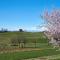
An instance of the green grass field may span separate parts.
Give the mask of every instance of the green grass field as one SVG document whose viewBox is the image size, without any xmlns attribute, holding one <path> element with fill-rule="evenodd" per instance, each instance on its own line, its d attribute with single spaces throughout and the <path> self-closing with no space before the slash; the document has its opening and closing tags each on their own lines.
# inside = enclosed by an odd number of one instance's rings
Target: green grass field
<svg viewBox="0 0 60 60">
<path fill-rule="evenodd" d="M 0 54 L 0 60 L 19 60 L 32 58 L 41 57 L 47 56 L 56 55 L 60 54 L 60 51 L 56 51 L 55 49 L 47 49 L 43 50 L 38 50 L 28 51 L 20 52 L 22 51 L 18 52 L 6 53 Z"/>
<path fill-rule="evenodd" d="M 56 51 L 56 49 L 54 49 L 52 47 L 48 45 L 48 39 L 45 37 L 45 35 L 43 34 L 43 32 L 5 32 L 5 33 L 0 33 L 0 49 L 3 48 L 3 50 L 0 50 L 0 60 L 23 60 L 23 59 L 30 59 L 31 58 L 43 57 L 46 56 L 46 57 L 51 56 L 51 58 L 57 57 L 56 56 L 60 56 L 59 54 L 60 54 L 60 51 Z M 14 52 L 13 49 L 18 49 L 19 47 L 18 46 L 11 46 L 11 40 L 14 37 L 18 36 L 18 35 L 20 36 L 23 35 L 26 39 L 27 43 L 25 44 L 25 48 L 24 49 L 27 49 L 27 48 L 32 48 L 35 49 L 35 48 L 38 48 L 38 50 L 30 50 L 30 51 L 27 51 L 28 50 L 22 51 L 21 50 Z M 10 52 L 10 50 L 7 49 L 12 49 L 13 52 Z M 35 46 L 35 43 L 32 42 L 36 41 L 36 46 Z M 55 58 L 59 60 L 60 58 L 59 57 Z M 39 50 L 40 48 L 41 50 Z M 7 53 L 6 51 L 8 51 Z M 49 59 L 52 60 L 52 59 Z M 55 56 L 55 55 L 57 55 Z M 23 49 L 23 48 L 22 49 Z M 6 53 L 5 53 L 6 52 Z"/>
<path fill-rule="evenodd" d="M 9 46 L 11 45 L 11 40 L 12 38 L 16 38 L 16 36 L 18 36 L 19 34 L 19 36 L 23 35 L 26 39 L 26 45 L 25 43 L 26 46 L 24 47 L 35 47 L 34 44 L 35 46 L 34 41 L 36 41 L 36 47 L 40 48 L 41 46 L 42 48 L 48 46 L 48 42 L 47 44 L 48 41 L 44 34 L 42 33 L 44 32 L 6 32 L 4 33 L 0 33 L 0 48 L 2 46 L 3 47 L 7 47 L 11 48 L 13 46 Z"/>
<path fill-rule="evenodd" d="M 33 32 L 35 33 L 31 32 L 7 32 L 3 33 L 0 33 L 0 42 L 7 43 L 5 42 L 9 43 L 9 41 L 10 41 L 12 37 L 16 37 L 18 34 L 19 36 L 22 35 L 25 37 L 26 37 L 27 41 L 30 42 L 34 40 L 37 40 L 38 44 L 39 42 L 43 43 L 44 41 L 44 43 L 48 41 L 43 39 L 45 39 L 45 38 L 44 34 L 41 32 Z"/>
</svg>

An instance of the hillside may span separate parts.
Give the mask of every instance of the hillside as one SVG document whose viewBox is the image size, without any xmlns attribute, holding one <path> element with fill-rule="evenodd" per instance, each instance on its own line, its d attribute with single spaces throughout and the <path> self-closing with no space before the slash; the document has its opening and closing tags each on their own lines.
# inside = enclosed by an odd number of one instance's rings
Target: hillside
<svg viewBox="0 0 60 60">
<path fill-rule="evenodd" d="M 7 45 L 8 46 L 10 44 L 11 45 L 11 40 L 12 40 L 12 38 L 16 38 L 17 36 L 24 36 L 22 38 L 25 37 L 26 38 L 26 42 L 27 42 L 26 46 L 28 46 L 28 47 L 31 46 L 32 47 L 34 46 L 34 41 L 36 41 L 37 47 L 39 44 L 43 44 L 48 42 L 47 39 L 45 36 L 43 32 L 4 32 L 4 33 L 0 33 L 0 46 L 2 46 L 2 45 L 4 46 Z M 27 44 L 29 44 L 27 45 Z M 33 44 L 32 44 L 33 43 Z"/>
</svg>

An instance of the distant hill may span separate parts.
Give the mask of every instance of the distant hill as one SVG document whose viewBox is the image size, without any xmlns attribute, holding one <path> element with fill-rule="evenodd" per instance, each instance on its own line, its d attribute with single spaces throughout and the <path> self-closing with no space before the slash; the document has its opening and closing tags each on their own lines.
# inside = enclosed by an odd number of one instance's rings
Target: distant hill
<svg viewBox="0 0 60 60">
<path fill-rule="evenodd" d="M 22 35 L 26 38 L 27 42 L 28 43 L 32 43 L 35 39 L 37 43 L 47 43 L 48 42 L 46 37 L 45 36 L 43 32 L 2 32 L 4 33 L 0 33 L 0 44 L 3 43 L 4 44 L 8 44 L 6 45 L 11 44 L 11 40 L 14 36 L 15 37 L 19 35 L 20 37 Z"/>
</svg>

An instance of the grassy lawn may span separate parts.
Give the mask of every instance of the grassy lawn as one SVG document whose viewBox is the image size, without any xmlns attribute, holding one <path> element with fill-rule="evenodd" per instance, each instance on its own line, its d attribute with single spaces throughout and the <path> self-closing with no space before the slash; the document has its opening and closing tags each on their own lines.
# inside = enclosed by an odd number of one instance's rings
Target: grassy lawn
<svg viewBox="0 0 60 60">
<path fill-rule="evenodd" d="M 24 59 L 33 58 L 39 57 L 48 56 L 60 54 L 60 51 L 56 51 L 56 49 L 47 49 L 43 50 L 35 50 L 37 51 L 33 50 L 35 51 L 30 51 L 18 52 L 8 53 L 4 53 L 0 54 L 0 60 L 20 60 Z"/>
<path fill-rule="evenodd" d="M 44 48 L 48 47 L 48 41 L 44 34 L 42 33 L 44 32 L 3 32 L 5 33 L 0 33 L 0 48 L 12 48 L 11 43 L 12 45 L 11 40 L 11 39 L 17 37 L 17 36 L 21 36 L 21 35 L 25 37 L 26 38 L 26 42 L 25 47 L 30 48 L 28 47 L 33 48 L 35 47 L 35 41 L 36 43 L 36 47 L 39 48 Z"/>
<path fill-rule="evenodd" d="M 4 33 L 0 33 L 0 44 L 1 42 L 9 44 L 10 41 L 12 37 L 16 37 L 17 35 L 21 36 L 22 34 L 25 38 L 26 37 L 27 42 L 29 42 L 29 43 L 34 41 L 35 39 L 38 44 L 39 42 L 42 43 L 47 43 L 47 39 L 42 37 L 45 35 L 41 32 L 33 32 L 35 33 L 29 32 L 6 32 Z"/>
<path fill-rule="evenodd" d="M 0 33 L 0 48 L 3 48 L 2 52 L 3 51 L 4 52 L 5 50 L 3 49 L 8 49 L 6 51 L 9 49 L 13 49 L 12 50 L 16 48 L 18 48 L 18 46 L 12 46 L 8 44 L 11 44 L 11 39 L 12 37 L 16 37 L 17 35 L 21 36 L 23 34 L 26 39 L 25 49 L 26 48 L 33 48 L 33 50 L 36 46 L 36 48 L 40 48 L 41 50 L 34 50 L 26 51 L 28 50 L 24 51 L 20 51 L 20 50 L 17 52 L 9 52 L 5 53 L 0 53 L 0 60 L 19 60 L 33 58 L 42 57 L 47 56 L 56 55 L 60 54 L 60 51 L 56 51 L 56 49 L 51 49 L 51 46 L 48 46 L 48 41 L 46 37 L 44 36 L 43 32 L 33 32 L 35 33 L 31 32 L 22 32 L 24 33 L 18 32 L 8 32 L 4 33 Z M 36 43 L 33 42 L 37 41 L 36 42 Z M 46 48 L 47 48 L 47 49 L 46 50 Z M 42 50 L 42 49 L 43 49 L 44 50 Z M 9 50 L 9 51 L 10 51 L 11 50 Z M 1 51 L 0 50 L 0 52 L 1 52 Z"/>
</svg>

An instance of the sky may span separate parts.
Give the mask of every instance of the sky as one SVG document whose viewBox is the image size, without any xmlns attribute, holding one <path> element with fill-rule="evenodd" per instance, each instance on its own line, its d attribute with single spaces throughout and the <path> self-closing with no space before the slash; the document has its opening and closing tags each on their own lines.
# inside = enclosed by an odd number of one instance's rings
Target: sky
<svg viewBox="0 0 60 60">
<path fill-rule="evenodd" d="M 3 28 L 7 28 L 9 30 L 17 30 L 21 28 L 25 30 L 34 31 L 34 30 L 38 31 L 41 30 L 39 31 L 46 29 L 43 27 L 39 29 L 37 28 L 39 25 L 43 26 L 44 22 L 45 21 L 41 19 L 40 14 L 41 14 L 45 11 L 43 10 L 46 9 L 51 10 L 54 6 L 56 8 L 60 8 L 60 0 L 0 0 L 0 29 Z"/>
</svg>

